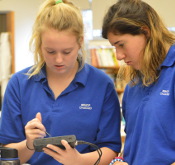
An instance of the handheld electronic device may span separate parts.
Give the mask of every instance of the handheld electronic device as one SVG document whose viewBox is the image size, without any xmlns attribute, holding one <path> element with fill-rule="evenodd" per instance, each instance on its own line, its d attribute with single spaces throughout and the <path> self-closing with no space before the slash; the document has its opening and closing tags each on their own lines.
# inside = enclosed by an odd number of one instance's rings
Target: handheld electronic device
<svg viewBox="0 0 175 165">
<path fill-rule="evenodd" d="M 91 146 L 98 152 L 99 156 L 98 160 L 96 161 L 94 165 L 98 165 L 100 161 L 102 154 L 102 152 L 100 148 L 96 145 L 88 142 L 82 141 L 77 140 L 75 135 L 68 135 L 66 136 L 61 136 L 45 138 L 35 139 L 33 143 L 35 151 L 38 152 L 42 152 L 44 147 L 48 146 L 47 145 L 47 144 L 51 144 L 59 147 L 62 149 L 64 149 L 66 148 L 62 145 L 61 140 L 66 140 L 72 148 L 75 148 L 75 146 L 83 144 L 89 145 Z"/>
<path fill-rule="evenodd" d="M 44 147 L 48 146 L 47 145 L 47 144 L 51 144 L 59 147 L 62 149 L 64 149 L 66 148 L 62 145 L 61 140 L 66 140 L 72 148 L 74 148 L 76 144 L 76 136 L 74 135 L 69 135 L 65 136 L 51 137 L 47 138 L 35 139 L 33 145 L 34 145 L 35 151 L 40 152 L 42 152 Z"/>
</svg>

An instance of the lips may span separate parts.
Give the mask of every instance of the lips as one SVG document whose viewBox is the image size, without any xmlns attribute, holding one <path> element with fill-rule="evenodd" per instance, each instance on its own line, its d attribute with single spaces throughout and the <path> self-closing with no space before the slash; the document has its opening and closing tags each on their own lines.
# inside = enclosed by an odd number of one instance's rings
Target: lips
<svg viewBox="0 0 175 165">
<path fill-rule="evenodd" d="M 61 68 L 65 65 L 55 65 L 56 68 Z"/>
<path fill-rule="evenodd" d="M 128 64 L 126 65 L 131 65 L 131 61 L 128 61 L 124 63 Z"/>
</svg>

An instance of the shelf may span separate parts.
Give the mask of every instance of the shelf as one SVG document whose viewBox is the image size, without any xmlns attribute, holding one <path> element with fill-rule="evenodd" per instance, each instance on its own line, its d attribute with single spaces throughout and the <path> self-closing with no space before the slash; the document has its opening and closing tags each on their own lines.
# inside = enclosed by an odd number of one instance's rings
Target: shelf
<svg viewBox="0 0 175 165">
<path fill-rule="evenodd" d="M 117 74 L 119 69 L 119 67 L 117 66 L 108 66 L 110 67 L 104 66 L 94 66 L 99 69 L 103 69 L 108 70 L 105 72 L 110 73 Z"/>
<path fill-rule="evenodd" d="M 116 89 L 116 90 L 118 94 L 122 94 L 124 91 L 124 89 Z"/>
<path fill-rule="evenodd" d="M 113 81 L 116 88 L 116 93 L 117 91 L 118 95 L 122 96 L 122 94 L 124 91 L 124 85 L 119 82 L 117 82 L 117 75 L 120 67 L 119 63 L 116 58 L 116 53 L 114 49 L 114 48 L 101 47 L 97 47 L 95 48 L 91 48 L 89 52 L 90 52 L 91 65 L 95 67 L 104 71 Z"/>
<path fill-rule="evenodd" d="M 114 66 L 108 66 L 110 67 L 106 66 L 98 66 L 95 68 L 102 69 L 109 69 L 118 70 L 119 68 L 120 67 Z"/>
</svg>

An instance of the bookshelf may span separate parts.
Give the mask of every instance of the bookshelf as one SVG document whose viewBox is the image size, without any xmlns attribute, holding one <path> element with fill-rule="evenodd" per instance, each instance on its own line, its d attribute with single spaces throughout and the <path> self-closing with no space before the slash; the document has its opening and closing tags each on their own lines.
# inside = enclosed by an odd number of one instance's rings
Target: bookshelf
<svg viewBox="0 0 175 165">
<path fill-rule="evenodd" d="M 116 58 L 115 49 L 113 47 L 109 47 L 110 46 L 106 47 L 96 47 L 90 48 L 91 65 L 105 72 L 113 81 L 116 87 L 116 90 L 119 95 L 123 93 L 124 89 L 124 85 L 116 82 L 117 76 L 118 71 L 120 67 L 120 63 L 118 62 Z"/>
<path fill-rule="evenodd" d="M 121 113 L 122 111 L 122 100 L 124 89 L 126 85 L 124 82 L 117 82 L 117 75 L 121 64 L 116 58 L 116 53 L 114 47 L 110 46 L 108 42 L 106 41 L 93 41 L 89 44 L 88 53 L 89 51 L 90 61 L 91 65 L 105 72 L 113 81 L 116 88 L 116 92 L 118 93 L 118 97 L 120 102 L 121 108 Z M 121 127 L 121 136 L 122 144 L 124 144 L 125 140 L 125 136 L 126 136 L 124 131 L 125 123 L 125 122 L 122 116 Z"/>
</svg>

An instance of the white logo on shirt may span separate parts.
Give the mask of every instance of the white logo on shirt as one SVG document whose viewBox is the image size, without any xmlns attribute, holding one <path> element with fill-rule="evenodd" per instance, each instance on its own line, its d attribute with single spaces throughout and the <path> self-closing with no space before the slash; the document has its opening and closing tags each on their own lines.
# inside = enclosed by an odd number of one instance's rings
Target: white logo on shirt
<svg viewBox="0 0 175 165">
<path fill-rule="evenodd" d="M 79 109 L 83 109 L 92 110 L 91 104 L 81 104 L 81 106 L 79 106 Z"/>
<path fill-rule="evenodd" d="M 169 90 L 163 90 L 160 92 L 160 96 L 161 95 L 169 96 L 170 94 Z"/>
</svg>

